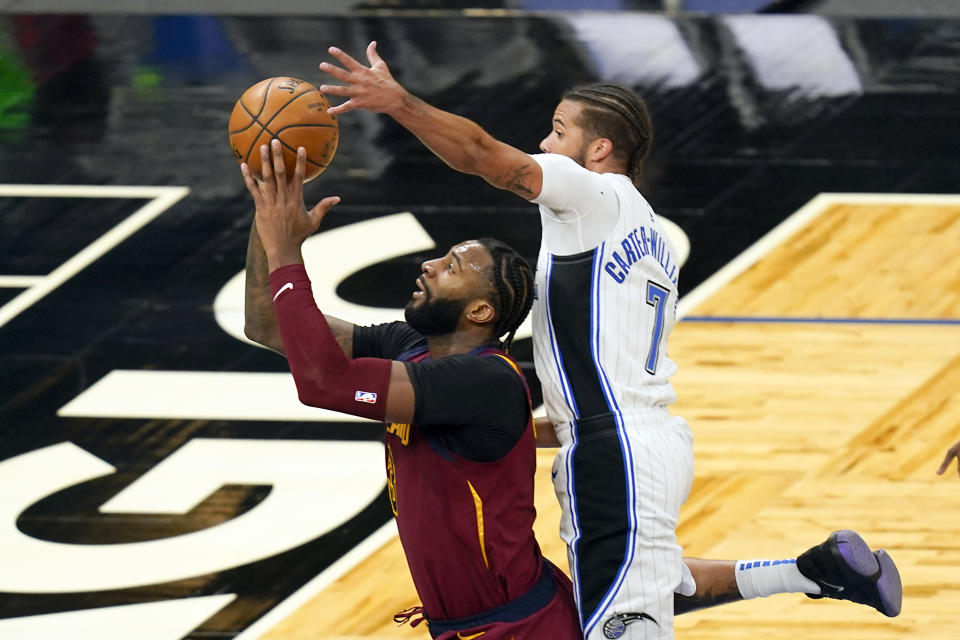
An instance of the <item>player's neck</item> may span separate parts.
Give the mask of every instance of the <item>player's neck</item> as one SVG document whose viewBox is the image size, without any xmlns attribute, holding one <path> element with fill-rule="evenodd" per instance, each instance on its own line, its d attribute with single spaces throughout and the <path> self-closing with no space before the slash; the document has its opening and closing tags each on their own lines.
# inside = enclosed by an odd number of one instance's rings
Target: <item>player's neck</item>
<svg viewBox="0 0 960 640">
<path fill-rule="evenodd" d="M 609 155 L 600 160 L 587 160 L 585 167 L 589 170 L 596 173 L 611 173 L 627 175 L 627 170 L 625 165 L 621 162 L 617 161 Z"/>
<path fill-rule="evenodd" d="M 481 333 L 474 331 L 457 331 L 446 334 L 427 337 L 428 349 L 431 359 L 436 359 L 451 355 L 467 353 L 476 348 L 490 343 L 489 335 L 485 331 Z"/>
</svg>

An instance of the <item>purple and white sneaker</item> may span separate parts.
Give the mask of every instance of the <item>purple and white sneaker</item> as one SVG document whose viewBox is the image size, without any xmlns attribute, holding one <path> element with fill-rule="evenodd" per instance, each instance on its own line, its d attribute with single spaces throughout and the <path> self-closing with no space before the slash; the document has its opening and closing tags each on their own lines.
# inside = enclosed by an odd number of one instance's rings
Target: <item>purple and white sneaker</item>
<svg viewBox="0 0 960 640">
<path fill-rule="evenodd" d="M 808 550 L 797 558 L 797 567 L 804 576 L 818 584 L 822 589 L 822 594 L 806 594 L 811 598 L 817 599 L 825 597 L 851 601 L 873 607 L 888 617 L 900 615 L 902 601 L 902 584 L 898 569 L 889 554 L 883 548 L 873 552 L 860 535 L 852 530 L 840 530 L 831 533 L 826 541 Z"/>
</svg>

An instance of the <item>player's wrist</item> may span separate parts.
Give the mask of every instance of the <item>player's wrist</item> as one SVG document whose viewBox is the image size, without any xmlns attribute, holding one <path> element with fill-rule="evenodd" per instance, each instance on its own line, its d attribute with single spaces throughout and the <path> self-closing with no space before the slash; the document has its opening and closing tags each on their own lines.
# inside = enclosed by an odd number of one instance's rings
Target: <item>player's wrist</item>
<svg viewBox="0 0 960 640">
<path fill-rule="evenodd" d="M 283 267 L 294 265 L 303 265 L 303 260 L 299 247 L 279 247 L 266 250 L 268 271 L 271 273 Z"/>
<path fill-rule="evenodd" d="M 406 123 L 413 124 L 416 120 L 425 118 L 428 105 L 422 100 L 409 92 L 398 84 L 398 91 L 396 97 L 392 100 L 389 115 L 402 124 Z"/>
</svg>

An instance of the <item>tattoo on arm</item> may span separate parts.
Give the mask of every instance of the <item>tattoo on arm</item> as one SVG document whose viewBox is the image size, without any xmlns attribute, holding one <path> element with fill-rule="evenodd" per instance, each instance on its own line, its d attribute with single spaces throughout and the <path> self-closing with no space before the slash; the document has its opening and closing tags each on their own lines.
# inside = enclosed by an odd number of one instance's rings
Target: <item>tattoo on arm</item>
<svg viewBox="0 0 960 640">
<path fill-rule="evenodd" d="M 407 92 L 402 99 L 403 107 L 413 112 L 422 113 L 426 111 L 426 103 L 419 98 Z"/>
<path fill-rule="evenodd" d="M 530 163 L 525 163 L 511 169 L 507 174 L 502 177 L 501 182 L 504 186 L 504 188 L 528 199 L 532 198 L 536 195 L 528 183 L 531 176 L 531 170 Z"/>
</svg>

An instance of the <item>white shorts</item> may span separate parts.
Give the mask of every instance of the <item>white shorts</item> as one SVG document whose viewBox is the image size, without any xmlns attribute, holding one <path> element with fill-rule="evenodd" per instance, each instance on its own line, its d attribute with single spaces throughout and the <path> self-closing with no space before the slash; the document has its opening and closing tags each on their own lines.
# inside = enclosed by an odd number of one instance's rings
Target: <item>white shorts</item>
<svg viewBox="0 0 960 640">
<path fill-rule="evenodd" d="M 673 593 L 692 580 L 682 560 L 682 551 L 675 534 L 680 508 L 688 496 L 693 478 L 693 436 L 685 421 L 658 409 L 617 419 L 612 413 L 556 427 L 562 445 L 553 467 L 554 487 L 562 509 L 560 534 L 567 545 L 575 595 L 586 640 L 656 640 L 673 638 Z"/>
</svg>

